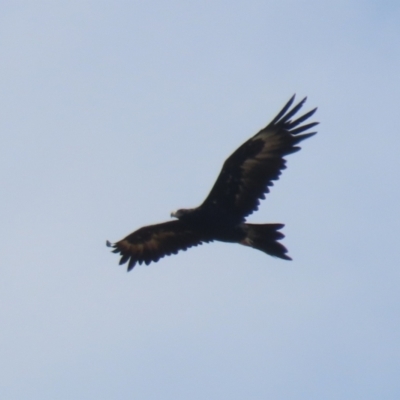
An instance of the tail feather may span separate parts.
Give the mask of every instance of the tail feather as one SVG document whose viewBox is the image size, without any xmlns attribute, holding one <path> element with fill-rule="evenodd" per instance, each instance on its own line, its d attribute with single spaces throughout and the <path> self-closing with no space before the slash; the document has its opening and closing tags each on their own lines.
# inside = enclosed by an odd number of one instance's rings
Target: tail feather
<svg viewBox="0 0 400 400">
<path fill-rule="evenodd" d="M 284 224 L 243 224 L 243 228 L 246 236 L 240 243 L 262 251 L 272 256 L 287 260 L 292 260 L 286 253 L 289 251 L 277 240 L 284 238 L 284 234 L 278 230 L 284 227 Z"/>
</svg>

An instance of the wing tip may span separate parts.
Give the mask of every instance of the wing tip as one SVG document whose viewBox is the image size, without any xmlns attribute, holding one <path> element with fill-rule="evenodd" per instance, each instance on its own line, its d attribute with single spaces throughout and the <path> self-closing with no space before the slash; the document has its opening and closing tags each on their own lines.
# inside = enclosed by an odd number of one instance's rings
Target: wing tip
<svg viewBox="0 0 400 400">
<path fill-rule="evenodd" d="M 136 264 L 136 260 L 132 257 L 131 257 L 128 264 L 127 271 L 128 272 L 129 272 L 134 268 Z M 148 265 L 147 262 L 146 265 Z"/>
</svg>

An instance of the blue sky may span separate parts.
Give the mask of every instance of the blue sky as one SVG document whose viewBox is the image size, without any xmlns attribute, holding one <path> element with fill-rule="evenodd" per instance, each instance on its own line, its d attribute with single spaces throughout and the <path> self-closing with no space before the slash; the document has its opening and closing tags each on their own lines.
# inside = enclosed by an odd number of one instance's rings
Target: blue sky
<svg viewBox="0 0 400 400">
<path fill-rule="evenodd" d="M 398 259 L 400 142 L 398 120 L 400 101 L 400 5 L 387 1 L 255 1 L 171 2 L 83 1 L 2 2 L 0 15 L 0 103 L 1 265 L 0 294 L 0 397 L 6 399 L 238 399 L 394 399 L 399 397 L 400 341 L 400 271 Z M 278 260 L 242 246 L 220 243 L 201 246 L 127 273 L 105 246 L 105 239 L 115 241 L 143 225 L 168 220 L 171 210 L 199 205 L 210 189 L 227 155 L 269 122 L 293 93 L 308 97 L 305 110 L 318 106 L 319 134 L 302 144 L 302 151 L 288 157 L 288 167 L 250 222 L 285 222 L 284 234 L 293 262 Z"/>
</svg>

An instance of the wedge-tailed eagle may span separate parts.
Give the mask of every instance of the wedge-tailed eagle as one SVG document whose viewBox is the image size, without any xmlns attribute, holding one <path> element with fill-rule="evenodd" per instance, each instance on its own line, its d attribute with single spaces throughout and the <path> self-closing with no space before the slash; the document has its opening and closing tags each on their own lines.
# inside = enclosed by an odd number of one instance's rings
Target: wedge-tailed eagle
<svg viewBox="0 0 400 400">
<path fill-rule="evenodd" d="M 303 123 L 315 113 L 316 108 L 297 118 L 292 119 L 305 103 L 306 98 L 291 109 L 295 96 L 293 96 L 273 120 L 263 129 L 243 144 L 226 160 L 218 177 L 208 196 L 199 207 L 191 209 L 180 209 L 170 215 L 177 220 L 142 227 L 121 240 L 113 244 L 107 241 L 107 245 L 114 248 L 113 252 L 121 255 L 120 264 L 128 263 L 128 272 L 137 264 L 156 262 L 161 258 L 203 243 L 217 241 L 237 243 L 260 250 L 272 256 L 287 260 L 292 260 L 287 254 L 287 249 L 278 241 L 284 237 L 280 230 L 284 224 L 253 224 L 245 223 L 245 218 L 258 209 L 260 200 L 264 198 L 274 180 L 278 180 L 282 170 L 286 168 L 285 156 L 300 150 L 299 143 L 317 133 L 308 131 L 319 122 Z"/>
</svg>

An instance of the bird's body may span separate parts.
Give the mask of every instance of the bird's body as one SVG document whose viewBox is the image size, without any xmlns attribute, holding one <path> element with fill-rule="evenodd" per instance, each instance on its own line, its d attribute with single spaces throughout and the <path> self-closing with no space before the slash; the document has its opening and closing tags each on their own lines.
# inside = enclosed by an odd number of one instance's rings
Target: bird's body
<svg viewBox="0 0 400 400">
<path fill-rule="evenodd" d="M 286 248 L 277 241 L 285 236 L 279 231 L 284 224 L 245 224 L 246 217 L 258 209 L 260 200 L 264 198 L 274 180 L 278 179 L 282 170 L 286 168 L 284 156 L 300 150 L 297 144 L 316 133 L 303 133 L 319 123 L 316 122 L 300 125 L 315 113 L 315 109 L 291 122 L 291 118 L 297 113 L 304 103 L 306 98 L 290 110 L 294 100 L 294 95 L 276 117 L 263 129 L 238 148 L 225 162 L 218 178 L 206 199 L 199 207 L 191 209 L 181 209 L 171 214 L 176 220 L 141 228 L 114 244 L 106 243 L 114 248 L 113 252 L 121 254 L 120 265 L 128 261 L 128 272 L 137 264 L 155 262 L 167 255 L 175 254 L 179 251 L 207 242 L 218 241 L 238 243 L 258 249 L 270 255 L 289 260 Z"/>
</svg>

